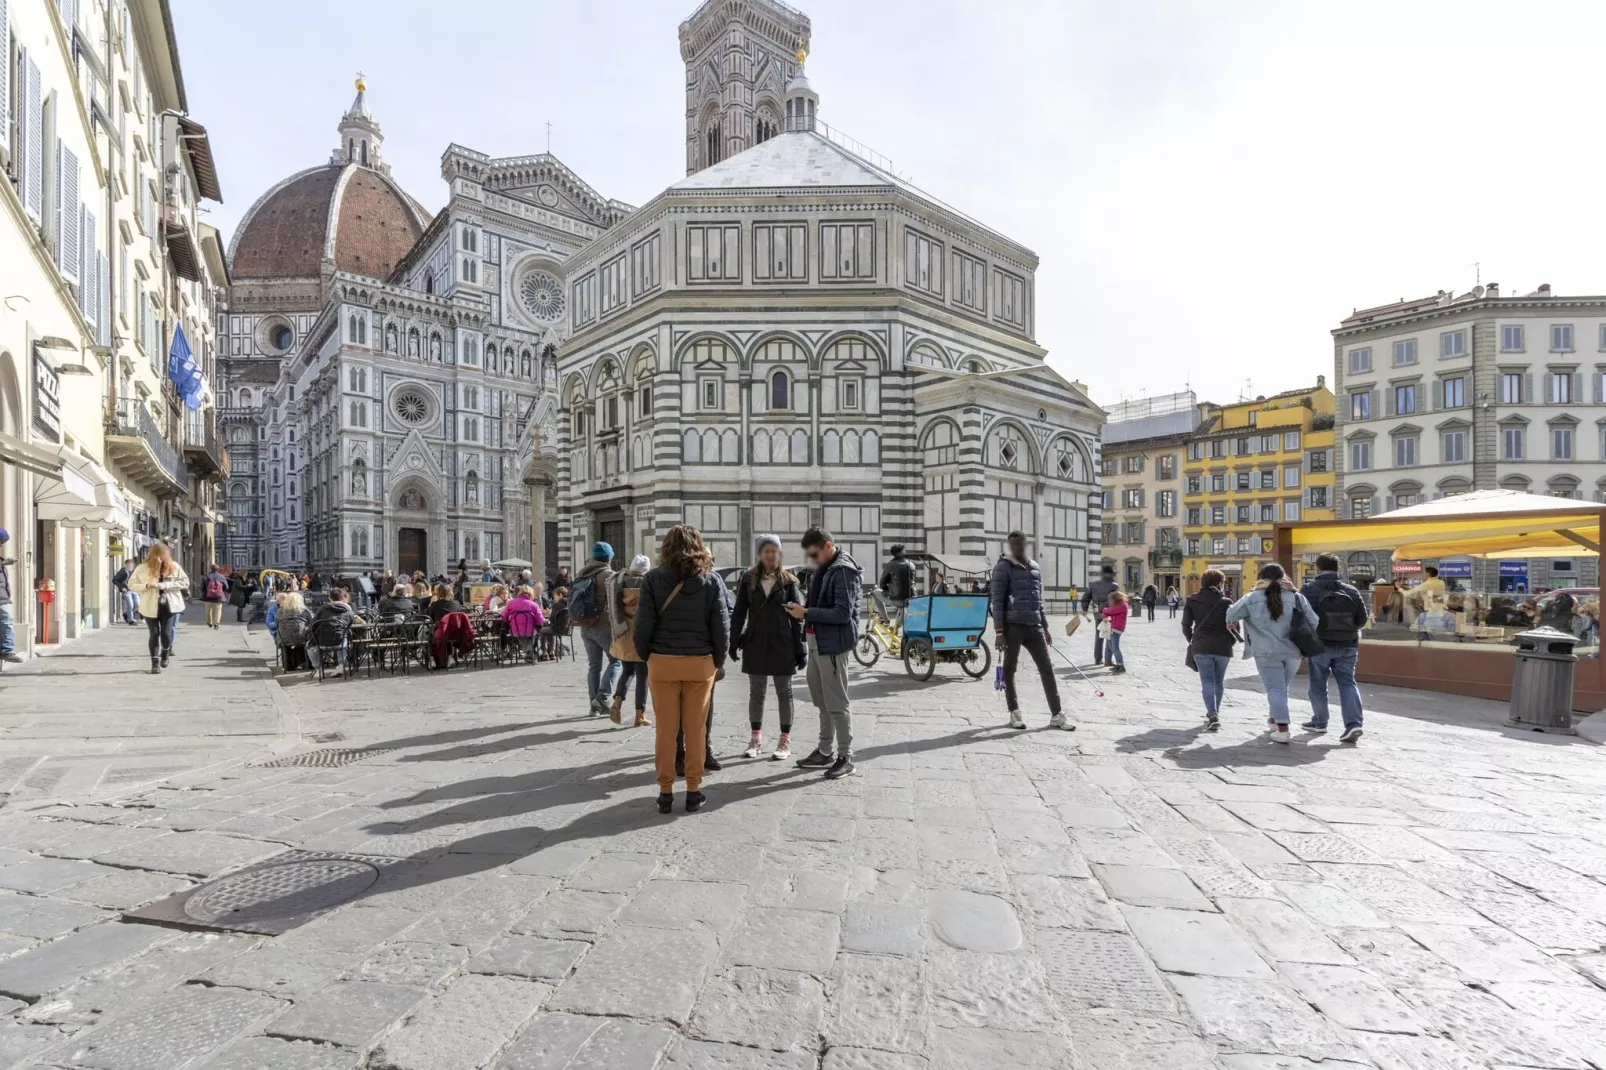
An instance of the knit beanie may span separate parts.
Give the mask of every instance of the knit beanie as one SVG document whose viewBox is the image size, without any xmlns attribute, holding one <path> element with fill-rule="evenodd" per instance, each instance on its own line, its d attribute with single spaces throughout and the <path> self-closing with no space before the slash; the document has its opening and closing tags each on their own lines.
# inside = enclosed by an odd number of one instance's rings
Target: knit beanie
<svg viewBox="0 0 1606 1070">
<path fill-rule="evenodd" d="M 599 541 L 593 544 L 591 555 L 593 560 L 602 561 L 610 561 L 614 556 L 612 547 L 606 541 Z"/>
<path fill-rule="evenodd" d="M 647 555 L 641 554 L 637 554 L 632 560 L 628 571 L 634 574 L 643 574 L 651 568 L 651 562 Z"/>
<path fill-rule="evenodd" d="M 779 551 L 783 548 L 779 536 L 767 533 L 757 536 L 755 544 L 755 557 L 767 545 L 772 545 Z"/>
</svg>

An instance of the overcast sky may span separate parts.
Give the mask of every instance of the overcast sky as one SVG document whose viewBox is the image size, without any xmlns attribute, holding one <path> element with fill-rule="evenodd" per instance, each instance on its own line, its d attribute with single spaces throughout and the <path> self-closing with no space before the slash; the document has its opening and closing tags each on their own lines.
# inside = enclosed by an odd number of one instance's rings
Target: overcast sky
<svg viewBox="0 0 1606 1070">
<path fill-rule="evenodd" d="M 1244 0 L 1208 5 L 1189 0 L 796 0 L 814 22 L 809 78 L 821 97 L 821 118 L 881 152 L 917 184 L 1038 252 L 1038 337 L 1053 364 L 1104 403 L 1189 387 L 1215 401 L 1296 388 L 1333 369 L 1330 331 L 1351 308 L 1474 285 L 1477 270 L 1511 294 L 1549 281 L 1559 294 L 1606 293 L 1599 112 L 1606 92 L 1599 75 L 1606 3 L 1565 0 L 1533 8 L 1507 2 Z M 226 202 L 210 215 L 227 233 L 259 194 L 283 176 L 326 160 L 360 68 L 398 180 L 432 211 L 445 201 L 438 158 L 451 141 L 498 156 L 544 151 L 551 122 L 553 152 L 603 194 L 640 205 L 684 173 L 684 76 L 675 32 L 694 0 L 484 0 L 455 7 L 432 0 L 277 0 L 272 5 L 172 0 L 191 113 L 210 129 Z"/>
</svg>

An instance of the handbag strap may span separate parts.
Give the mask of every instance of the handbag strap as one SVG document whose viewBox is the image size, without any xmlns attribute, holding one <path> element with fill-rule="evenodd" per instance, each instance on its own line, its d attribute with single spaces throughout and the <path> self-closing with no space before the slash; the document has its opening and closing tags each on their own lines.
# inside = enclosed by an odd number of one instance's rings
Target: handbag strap
<svg viewBox="0 0 1606 1070">
<path fill-rule="evenodd" d="M 681 592 L 685 584 L 684 579 L 674 587 L 659 610 L 660 613 L 664 612 Z"/>
</svg>

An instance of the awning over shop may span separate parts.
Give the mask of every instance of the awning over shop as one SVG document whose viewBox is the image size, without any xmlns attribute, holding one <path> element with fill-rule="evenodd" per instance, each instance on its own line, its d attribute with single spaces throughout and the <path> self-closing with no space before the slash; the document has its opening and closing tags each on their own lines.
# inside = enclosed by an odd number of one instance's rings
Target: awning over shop
<svg viewBox="0 0 1606 1070">
<path fill-rule="evenodd" d="M 49 449 L 34 446 L 11 435 L 0 433 L 0 460 L 40 476 L 56 477 L 60 472 L 64 463 L 54 447 Z"/>
<path fill-rule="evenodd" d="M 1387 549 L 1399 556 L 1412 558 L 1493 554 L 1505 551 L 1530 551 L 1537 557 L 1574 546 L 1598 553 L 1601 524 L 1606 505 L 1495 489 L 1453 496 L 1364 519 L 1283 524 L 1277 525 L 1277 551 L 1298 555 L 1306 552 Z"/>
<path fill-rule="evenodd" d="M 101 466 L 62 447 L 58 447 L 58 472 L 53 476 L 43 480 L 35 487 L 36 518 L 75 526 L 132 529 L 132 517 L 126 500 L 115 484 L 113 477 Z"/>
</svg>

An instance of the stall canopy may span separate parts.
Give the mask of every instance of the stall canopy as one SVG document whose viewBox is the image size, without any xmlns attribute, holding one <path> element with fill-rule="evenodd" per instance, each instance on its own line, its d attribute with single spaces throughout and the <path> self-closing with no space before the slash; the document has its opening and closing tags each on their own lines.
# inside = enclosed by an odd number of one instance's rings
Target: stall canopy
<svg viewBox="0 0 1606 1070">
<path fill-rule="evenodd" d="M 36 517 L 41 520 L 54 521 L 72 526 L 120 528 L 126 530 L 130 527 L 130 514 L 126 500 L 116 486 L 111 474 L 94 462 L 63 447 L 56 447 L 60 468 L 55 476 L 39 480 L 35 489 Z"/>
<path fill-rule="evenodd" d="M 1328 551 L 1388 549 L 1401 558 L 1510 554 L 1514 556 L 1569 556 L 1572 550 L 1599 553 L 1602 520 L 1606 515 L 1606 505 L 1503 490 L 1489 490 L 1453 496 L 1364 519 L 1284 524 L 1277 525 L 1277 548 L 1291 556 Z"/>
</svg>

